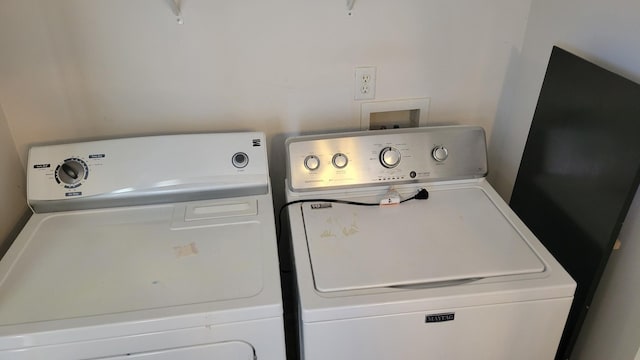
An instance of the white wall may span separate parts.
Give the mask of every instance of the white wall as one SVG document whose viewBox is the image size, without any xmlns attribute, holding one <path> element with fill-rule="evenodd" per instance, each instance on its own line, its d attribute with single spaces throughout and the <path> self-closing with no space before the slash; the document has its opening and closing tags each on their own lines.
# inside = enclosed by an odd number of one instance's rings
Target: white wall
<svg viewBox="0 0 640 360">
<path fill-rule="evenodd" d="M 428 0 L 356 0 L 353 15 L 347 15 L 345 0 L 261 0 L 227 1 L 194 0 L 182 1 L 184 25 L 177 25 L 168 0 L 4 0 L 0 2 L 0 100 L 23 162 L 29 143 L 154 133 L 257 129 L 270 135 L 359 128 L 359 104 L 353 101 L 353 72 L 355 66 L 372 65 L 377 67 L 377 99 L 431 97 L 430 123 L 468 123 L 484 125 L 490 133 L 511 50 L 521 48 L 531 0 L 446 1 Z"/>
<path fill-rule="evenodd" d="M 600 1 L 596 0 L 535 0 L 532 4 L 522 52 L 514 51 L 509 66 L 506 83 L 498 110 L 490 146 L 491 182 L 505 198 L 509 198 L 515 178 L 542 82 L 552 45 L 558 45 L 640 83 L 640 43 L 637 38 L 640 33 L 640 2 L 625 0 Z M 610 260 L 575 349 L 573 359 L 633 359 L 640 344 L 640 261 L 640 195 L 635 199 L 621 233 L 622 249 L 615 252 Z"/>
<path fill-rule="evenodd" d="M 1 201 L 0 210 L 0 257 L 2 257 L 5 246 L 5 242 L 14 229 L 20 218 L 26 213 L 27 209 L 25 194 L 25 174 L 23 166 L 19 159 L 16 149 L 3 112 L 0 106 L 0 175 L 0 197 Z"/>
</svg>

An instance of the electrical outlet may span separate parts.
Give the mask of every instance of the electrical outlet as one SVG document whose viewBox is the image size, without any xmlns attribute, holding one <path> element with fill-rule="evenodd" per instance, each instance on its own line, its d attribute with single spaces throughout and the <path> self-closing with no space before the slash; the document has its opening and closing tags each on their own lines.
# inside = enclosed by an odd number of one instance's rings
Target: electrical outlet
<svg viewBox="0 0 640 360">
<path fill-rule="evenodd" d="M 375 98 L 376 72 L 376 67 L 359 67 L 355 69 L 355 79 L 354 100 L 369 100 Z"/>
</svg>

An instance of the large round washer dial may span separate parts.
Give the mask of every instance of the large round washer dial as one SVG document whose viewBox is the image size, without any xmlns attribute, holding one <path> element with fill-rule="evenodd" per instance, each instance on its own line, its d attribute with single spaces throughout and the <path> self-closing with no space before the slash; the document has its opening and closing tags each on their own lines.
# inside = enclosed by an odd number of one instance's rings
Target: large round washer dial
<svg viewBox="0 0 640 360">
<path fill-rule="evenodd" d="M 63 161 L 56 169 L 55 174 L 56 182 L 65 184 L 65 187 L 74 187 L 80 185 L 80 181 L 87 178 L 88 174 L 88 167 L 84 160 L 75 157 L 73 158 L 69 158 Z"/>
<path fill-rule="evenodd" d="M 314 155 L 308 155 L 304 160 L 304 165 L 308 170 L 313 171 L 318 169 L 320 165 L 320 161 L 318 157 Z"/>
<path fill-rule="evenodd" d="M 439 146 L 435 146 L 432 150 L 432 158 L 438 162 L 441 162 L 447 159 L 448 155 L 448 151 L 446 147 L 442 145 L 437 145 Z"/>
<path fill-rule="evenodd" d="M 246 153 L 242 152 L 236 152 L 232 157 L 232 163 L 234 167 L 238 168 L 242 168 L 246 167 L 249 161 L 249 159 Z"/>
<path fill-rule="evenodd" d="M 380 162 L 384 167 L 389 168 L 394 168 L 399 164 L 401 159 L 401 155 L 400 151 L 395 148 L 391 147 L 386 147 L 381 150 L 379 156 Z"/>
<path fill-rule="evenodd" d="M 341 169 L 347 166 L 348 162 L 348 159 L 346 155 L 342 153 L 336 153 L 333 157 L 332 159 L 332 163 L 336 168 Z"/>
</svg>

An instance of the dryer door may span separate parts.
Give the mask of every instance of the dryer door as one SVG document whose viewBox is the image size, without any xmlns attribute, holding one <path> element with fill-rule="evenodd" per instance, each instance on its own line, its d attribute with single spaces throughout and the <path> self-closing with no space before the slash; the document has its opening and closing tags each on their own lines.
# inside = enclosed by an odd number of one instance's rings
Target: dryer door
<svg viewBox="0 0 640 360">
<path fill-rule="evenodd" d="M 209 360 L 214 359 L 237 360 L 254 360 L 254 349 L 247 343 L 239 341 L 225 342 L 198 346 L 177 348 L 172 349 L 148 352 L 111 357 L 105 358 L 108 360 L 126 359 L 153 360 L 173 360 L 177 359 L 186 360 Z"/>
</svg>

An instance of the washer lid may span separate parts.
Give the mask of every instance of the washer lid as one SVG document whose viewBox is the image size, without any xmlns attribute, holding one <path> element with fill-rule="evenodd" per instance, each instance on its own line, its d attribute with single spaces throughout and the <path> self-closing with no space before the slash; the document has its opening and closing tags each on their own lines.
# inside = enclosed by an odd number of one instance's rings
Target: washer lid
<svg viewBox="0 0 640 360">
<path fill-rule="evenodd" d="M 386 207 L 367 207 L 330 203 L 304 203 L 302 207 L 311 263 L 316 289 L 322 292 L 396 286 L 423 285 L 472 280 L 482 278 L 541 272 L 545 271 L 545 265 L 524 239 L 493 203 L 482 188 L 467 188 L 431 191 L 429 200 L 413 200 L 399 205 Z"/>
<path fill-rule="evenodd" d="M 264 284 L 263 243 L 264 226 L 256 216 L 257 200 L 250 198 L 246 200 L 231 199 L 178 205 L 163 205 L 132 208 L 63 213 L 41 217 L 34 231 L 30 233 L 23 232 L 17 241 L 21 247 L 19 255 L 0 263 L 0 325 L 7 325 L 112 314 L 177 306 L 210 303 L 211 310 L 229 308 L 224 302 L 250 298 L 262 293 Z"/>
</svg>

